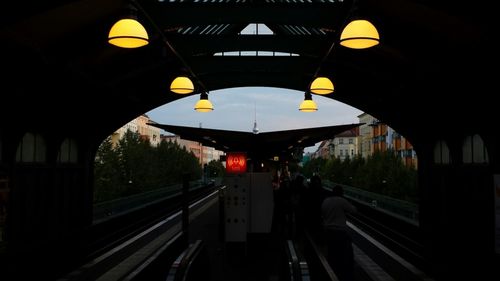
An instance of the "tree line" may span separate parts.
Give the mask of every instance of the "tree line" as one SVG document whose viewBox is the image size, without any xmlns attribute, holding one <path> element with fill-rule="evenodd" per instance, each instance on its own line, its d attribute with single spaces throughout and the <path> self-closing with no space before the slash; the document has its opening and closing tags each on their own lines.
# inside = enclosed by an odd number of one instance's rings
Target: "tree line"
<svg viewBox="0 0 500 281">
<path fill-rule="evenodd" d="M 94 164 L 94 203 L 105 201 L 140 193 L 182 182 L 182 177 L 187 172 L 190 176 L 190 180 L 195 180 L 201 177 L 202 169 L 196 156 L 175 142 L 163 140 L 156 146 L 152 146 L 148 138 L 142 138 L 139 133 L 128 130 L 115 146 L 112 145 L 111 136 L 104 140 L 97 151 Z"/>
<path fill-rule="evenodd" d="M 149 140 L 141 137 L 139 133 L 128 130 L 114 147 L 110 137 L 103 141 L 97 151 L 94 164 L 94 202 L 97 203 L 165 187 L 182 182 L 182 177 L 186 172 L 191 176 L 190 180 L 200 179 L 203 172 L 207 178 L 223 176 L 225 170 L 221 162 L 213 160 L 202 169 L 196 156 L 175 142 L 162 140 L 157 146 L 152 146 Z M 329 159 L 319 158 L 312 159 L 304 164 L 301 171 L 308 179 L 315 173 L 319 173 L 323 179 L 337 183 L 344 184 L 391 197 L 411 202 L 417 202 L 417 172 L 415 167 L 405 166 L 397 155 L 393 151 L 389 150 L 384 152 L 378 151 L 365 159 L 358 155 L 353 158 L 347 158 L 343 161 L 334 157 Z"/>
<path fill-rule="evenodd" d="M 405 166 L 399 157 L 391 149 L 383 152 L 377 151 L 365 159 L 359 155 L 351 159 L 347 158 L 343 161 L 334 157 L 329 159 L 319 158 L 312 159 L 303 165 L 302 171 L 305 176 L 309 178 L 315 173 L 319 173 L 323 179 L 333 182 L 348 185 L 394 198 L 411 202 L 416 202 L 418 197 L 417 182 L 417 171 L 415 167 L 411 166 Z"/>
</svg>

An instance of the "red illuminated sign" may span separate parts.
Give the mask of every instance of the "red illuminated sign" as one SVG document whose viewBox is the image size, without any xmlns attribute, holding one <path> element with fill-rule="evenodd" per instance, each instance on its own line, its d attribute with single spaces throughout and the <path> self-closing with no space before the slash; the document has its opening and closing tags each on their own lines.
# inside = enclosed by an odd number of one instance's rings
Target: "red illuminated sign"
<svg viewBox="0 0 500 281">
<path fill-rule="evenodd" d="M 231 152 L 233 153 L 227 153 L 226 156 L 226 172 L 229 173 L 245 173 L 247 168 L 246 159 L 246 154 L 244 153 L 237 153 Z"/>
</svg>

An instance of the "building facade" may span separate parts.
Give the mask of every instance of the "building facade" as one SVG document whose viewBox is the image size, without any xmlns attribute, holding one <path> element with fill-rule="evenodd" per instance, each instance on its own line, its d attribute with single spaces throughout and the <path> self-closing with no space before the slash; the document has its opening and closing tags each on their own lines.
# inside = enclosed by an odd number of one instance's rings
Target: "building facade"
<svg viewBox="0 0 500 281">
<path fill-rule="evenodd" d="M 323 158 L 327 159 L 333 157 L 337 158 L 343 161 L 347 158 L 352 158 L 359 154 L 358 143 L 359 128 L 354 128 L 354 129 L 343 132 L 337 135 L 332 139 L 325 140 L 321 142 L 317 150 L 312 156 L 312 158 Z"/>
<path fill-rule="evenodd" d="M 360 133 L 363 128 L 363 135 L 360 134 L 360 142 L 365 146 L 361 149 L 362 155 L 365 159 L 368 155 L 372 155 L 376 151 L 386 151 L 390 149 L 394 151 L 401 159 L 405 165 L 410 166 L 417 167 L 417 162 L 418 162 L 416 153 L 413 148 L 412 144 L 403 136 L 386 124 L 375 118 L 365 113 L 358 116 L 360 123 L 365 123 L 362 129 L 360 125 Z M 368 150 L 368 142 L 370 145 Z"/>
<path fill-rule="evenodd" d="M 325 140 L 321 142 L 318 148 L 315 153 L 314 153 L 312 158 L 323 158 L 327 159 L 327 158 L 331 157 L 332 153 L 331 148 L 331 140 Z"/>
<path fill-rule="evenodd" d="M 359 128 L 353 128 L 355 129 L 348 130 L 337 135 L 331 140 L 330 145 L 330 150 L 332 156 L 343 161 L 347 158 L 353 159 L 359 152 L 358 146 L 359 138 L 358 139 L 359 133 Z"/>
<path fill-rule="evenodd" d="M 358 116 L 361 125 L 355 129 L 349 130 L 337 135 L 332 139 L 322 141 L 317 150 L 311 156 L 311 158 L 326 158 L 334 157 L 343 161 L 348 157 L 351 159 L 360 154 L 365 159 L 377 151 L 386 151 L 390 149 L 394 151 L 401 159 L 405 165 L 417 167 L 417 156 L 412 145 L 408 140 L 386 124 L 366 113 L 363 113 Z"/>
<path fill-rule="evenodd" d="M 213 160 L 219 160 L 221 155 L 225 155 L 225 153 L 212 147 L 204 146 L 198 142 L 189 140 L 181 139 L 180 136 L 174 135 L 161 135 L 161 139 L 167 141 L 176 142 L 180 146 L 184 148 L 188 151 L 191 152 L 199 159 L 199 163 L 203 165 L 208 163 Z"/>
<path fill-rule="evenodd" d="M 161 129 L 147 124 L 150 123 L 156 123 L 150 119 L 146 114 L 142 115 L 137 117 L 132 120 L 114 132 L 111 136 L 111 143 L 115 146 L 118 142 L 128 130 L 134 132 L 138 132 L 142 138 L 149 140 L 152 146 L 157 146 L 160 142 Z"/>
<path fill-rule="evenodd" d="M 359 123 L 363 123 L 359 127 L 358 147 L 358 151 L 361 156 L 365 159 L 372 154 L 372 150 L 373 142 L 372 143 L 373 135 L 373 130 L 371 125 L 374 121 L 374 117 L 366 113 L 363 113 L 358 116 L 359 119 Z"/>
</svg>

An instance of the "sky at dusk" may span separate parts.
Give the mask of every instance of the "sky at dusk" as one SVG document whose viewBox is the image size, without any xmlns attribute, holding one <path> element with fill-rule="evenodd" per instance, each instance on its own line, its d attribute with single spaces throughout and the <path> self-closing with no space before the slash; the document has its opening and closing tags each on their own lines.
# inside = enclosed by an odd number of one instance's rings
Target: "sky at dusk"
<svg viewBox="0 0 500 281">
<path fill-rule="evenodd" d="M 317 104 L 318 112 L 305 113 L 298 110 L 299 105 L 304 98 L 304 92 L 278 88 L 251 87 L 235 88 L 214 91 L 209 93 L 209 99 L 215 108 L 212 112 L 201 113 L 194 110 L 194 105 L 199 99 L 199 95 L 194 95 L 183 98 L 159 107 L 146 113 L 155 122 L 163 124 L 226 130 L 246 131 L 252 132 L 254 121 L 256 117 L 259 132 L 265 132 L 316 127 L 358 123 L 360 119 L 356 118 L 362 111 L 332 99 L 316 95 L 312 97 Z M 306 152 L 315 150 L 318 145 L 304 149 Z"/>
</svg>

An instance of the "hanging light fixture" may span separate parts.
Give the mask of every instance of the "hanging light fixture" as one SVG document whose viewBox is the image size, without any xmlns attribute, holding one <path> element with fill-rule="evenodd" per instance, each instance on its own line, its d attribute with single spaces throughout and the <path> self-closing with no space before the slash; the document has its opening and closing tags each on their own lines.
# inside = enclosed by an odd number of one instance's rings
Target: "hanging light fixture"
<svg viewBox="0 0 500 281">
<path fill-rule="evenodd" d="M 194 87 L 193 83 L 190 78 L 189 78 L 185 76 L 179 76 L 173 80 L 170 86 L 170 90 L 175 93 L 180 94 L 189 94 L 193 92 L 194 91 Z"/>
<path fill-rule="evenodd" d="M 145 29 L 137 20 L 129 18 L 125 18 L 127 19 L 122 19 L 116 22 L 109 31 L 108 38 L 109 43 L 122 48 L 136 48 L 144 46 L 148 44 L 149 42 L 147 31 Z"/>
<path fill-rule="evenodd" d="M 195 105 L 194 109 L 199 112 L 209 112 L 213 110 L 214 109 L 212 104 L 208 99 L 208 94 L 206 93 L 201 93 L 200 98 L 196 104 Z"/>
<path fill-rule="evenodd" d="M 333 84 L 329 78 L 325 77 L 318 77 L 311 83 L 310 90 L 311 92 L 315 94 L 324 95 L 332 93 L 334 91 L 334 87 Z"/>
<path fill-rule="evenodd" d="M 355 19 L 345 26 L 341 34 L 340 41 L 341 45 L 349 48 L 358 49 L 363 49 L 368 48 L 374 46 L 378 44 L 380 39 L 379 34 L 376 28 L 372 23 L 367 20 L 361 19 Z"/>
<path fill-rule="evenodd" d="M 146 30 L 140 22 L 138 22 L 136 14 L 138 9 L 131 4 L 128 4 L 126 11 L 127 15 L 122 19 L 118 20 L 111 28 L 108 35 L 108 42 L 113 45 L 123 48 L 136 48 L 144 46 L 149 43 L 149 39 L 148 34 Z"/>
<path fill-rule="evenodd" d="M 299 107 L 299 110 L 303 112 L 314 112 L 318 110 L 316 103 L 312 100 L 312 96 L 308 91 L 307 93 L 306 91 L 304 100 L 302 102 Z"/>
</svg>

